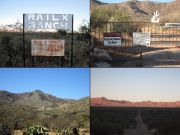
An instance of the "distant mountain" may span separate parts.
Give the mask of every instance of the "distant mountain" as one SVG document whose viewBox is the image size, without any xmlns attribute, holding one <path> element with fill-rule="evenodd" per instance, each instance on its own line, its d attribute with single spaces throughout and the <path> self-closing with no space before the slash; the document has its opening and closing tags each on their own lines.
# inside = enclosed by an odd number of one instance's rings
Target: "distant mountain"
<svg viewBox="0 0 180 135">
<path fill-rule="evenodd" d="M 102 2 L 98 0 L 91 0 L 91 5 L 94 6 L 108 4 L 103 2 Z"/>
<path fill-rule="evenodd" d="M 4 124 L 13 131 L 15 129 L 14 125 L 18 125 L 17 126 L 16 128 L 21 129 L 24 131 L 26 131 L 25 127 L 28 127 L 32 125 L 37 125 L 42 126 L 47 125 L 49 128 L 54 127 L 61 129 L 62 129 L 63 126 L 63 131 L 67 127 L 72 130 L 74 126 L 78 125 L 78 128 L 82 128 L 87 130 L 86 132 L 88 131 L 89 127 L 89 117 L 90 119 L 89 112 L 89 97 L 85 97 L 78 100 L 70 99 L 64 99 L 48 94 L 45 93 L 40 90 L 35 90 L 31 92 L 17 93 L 12 93 L 4 90 L 0 90 L 0 135 L 1 135 L 2 124 Z"/>
<path fill-rule="evenodd" d="M 75 112 L 80 112 L 84 111 L 85 112 L 89 112 L 89 108 L 90 102 L 89 101 L 89 97 L 86 97 L 82 98 L 73 102 L 71 102 L 71 103 L 66 105 L 66 104 L 64 105 L 70 109 L 67 110 L 77 111 Z"/>
<path fill-rule="evenodd" d="M 131 18 L 135 21 L 142 22 L 140 21 L 146 22 L 150 22 L 151 19 L 155 11 L 158 11 L 160 14 L 160 22 L 180 22 L 180 0 L 178 0 L 170 2 L 163 2 L 165 3 L 160 2 L 148 1 L 129 0 L 125 2 L 116 3 L 108 4 L 97 4 L 99 3 L 95 1 L 97 0 L 93 0 L 92 9 L 101 8 L 112 9 L 117 10 L 126 11 Z"/>
<path fill-rule="evenodd" d="M 0 91 L 0 102 L 9 103 L 13 104 L 18 105 L 28 106 L 38 108 L 57 107 L 67 103 L 73 102 L 74 101 L 59 98 L 51 95 L 49 94 L 43 93 L 43 92 L 39 90 L 35 90 L 31 92 L 19 93 L 13 93 L 6 91 Z"/>
<path fill-rule="evenodd" d="M 91 98 L 91 105 L 94 106 L 112 106 L 112 102 L 106 98 L 105 97 L 102 97 L 98 98 Z"/>
<path fill-rule="evenodd" d="M 107 107 L 180 107 L 180 101 L 172 102 L 157 102 L 147 101 L 137 102 L 133 102 L 122 100 L 121 101 L 117 100 L 110 100 L 104 97 L 99 97 L 97 98 L 91 98 L 91 106 L 100 106 L 104 107 L 102 106 Z"/>
</svg>

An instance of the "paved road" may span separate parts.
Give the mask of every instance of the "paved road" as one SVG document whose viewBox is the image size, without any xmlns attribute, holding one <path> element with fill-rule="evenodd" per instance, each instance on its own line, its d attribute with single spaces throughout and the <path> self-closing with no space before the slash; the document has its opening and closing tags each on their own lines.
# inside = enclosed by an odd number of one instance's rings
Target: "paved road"
<svg viewBox="0 0 180 135">
<path fill-rule="evenodd" d="M 126 129 L 124 133 L 124 135 L 153 135 L 153 133 L 152 132 L 148 130 L 147 126 L 143 121 L 141 117 L 141 115 L 139 111 L 136 118 L 136 128 L 132 129 Z"/>
</svg>

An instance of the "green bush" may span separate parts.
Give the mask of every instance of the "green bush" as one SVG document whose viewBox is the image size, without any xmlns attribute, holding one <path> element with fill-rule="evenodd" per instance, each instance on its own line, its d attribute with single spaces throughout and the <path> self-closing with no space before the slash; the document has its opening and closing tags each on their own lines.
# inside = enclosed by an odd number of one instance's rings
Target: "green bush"
<svg viewBox="0 0 180 135">
<path fill-rule="evenodd" d="M 47 129 L 43 127 L 39 126 L 32 126 L 28 128 L 26 132 L 26 135 L 47 135 L 49 134 L 45 132 L 47 132 Z"/>
</svg>

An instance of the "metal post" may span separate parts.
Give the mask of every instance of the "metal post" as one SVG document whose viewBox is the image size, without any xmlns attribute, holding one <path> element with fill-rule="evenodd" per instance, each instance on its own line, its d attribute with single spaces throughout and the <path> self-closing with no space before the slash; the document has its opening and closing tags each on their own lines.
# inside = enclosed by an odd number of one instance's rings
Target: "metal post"
<svg viewBox="0 0 180 135">
<path fill-rule="evenodd" d="M 111 31 L 111 21 L 110 23 L 110 33 Z"/>
<path fill-rule="evenodd" d="M 99 36 L 98 34 L 99 38 L 98 36 L 99 42 L 100 44 L 100 32 L 101 30 L 99 26 L 98 30 L 99 34 L 98 32 Z"/>
<path fill-rule="evenodd" d="M 140 46 L 140 60 L 142 60 L 142 56 L 143 50 L 142 46 Z"/>
<path fill-rule="evenodd" d="M 61 57 L 61 67 L 65 66 L 64 65 L 64 57 L 65 56 Z"/>
<path fill-rule="evenodd" d="M 90 39 L 89 52 L 89 67 L 91 67 L 92 61 L 92 57 L 91 53 L 93 53 L 93 50 L 92 52 L 91 47 L 93 47 L 93 36 L 91 32 L 92 32 L 92 27 L 91 23 L 92 21 L 90 16 L 90 37 L 89 41 Z"/>
<path fill-rule="evenodd" d="M 35 67 L 35 61 L 34 56 L 32 56 L 33 58 L 32 57 L 33 67 Z"/>
<path fill-rule="evenodd" d="M 142 67 L 143 65 L 143 61 L 142 56 L 143 50 L 142 45 L 138 45 L 137 47 L 139 54 L 138 64 L 137 62 L 138 65 L 136 66 Z"/>
<path fill-rule="evenodd" d="M 72 33 L 71 46 L 71 67 L 73 67 L 73 34 L 74 36 L 73 29 L 73 25 L 74 19 L 74 15 L 72 15 Z"/>
<path fill-rule="evenodd" d="M 23 14 L 23 62 L 24 68 L 26 66 L 25 59 L 25 29 L 24 31 L 25 23 L 25 14 Z"/>
<path fill-rule="evenodd" d="M 106 22 L 106 34 L 108 30 L 108 25 L 107 27 L 108 24 Z"/>
</svg>

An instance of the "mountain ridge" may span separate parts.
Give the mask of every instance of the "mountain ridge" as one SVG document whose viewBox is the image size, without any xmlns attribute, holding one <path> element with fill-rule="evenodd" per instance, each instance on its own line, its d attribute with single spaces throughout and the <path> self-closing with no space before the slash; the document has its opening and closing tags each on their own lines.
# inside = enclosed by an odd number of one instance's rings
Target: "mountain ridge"
<svg viewBox="0 0 180 135">
<path fill-rule="evenodd" d="M 180 101 L 169 102 L 165 102 L 161 101 L 163 102 L 146 101 L 134 102 L 123 100 L 116 100 L 108 99 L 104 97 L 97 97 L 95 98 L 91 98 L 91 106 L 97 106 L 102 107 L 100 106 L 104 107 L 102 106 L 107 107 L 180 107 Z"/>
<path fill-rule="evenodd" d="M 43 92 L 42 91 L 37 89 L 38 90 L 34 90 L 31 92 L 18 93 L 14 93 L 4 90 L 0 90 L 0 102 L 9 103 L 13 104 L 18 105 L 28 106 L 38 108 L 43 108 L 41 107 L 49 108 L 62 106 L 62 105 L 79 101 L 80 100 L 69 99 L 65 99 L 54 96 L 50 94 L 47 94 Z"/>
<path fill-rule="evenodd" d="M 140 22 L 141 21 L 146 22 L 150 22 L 153 15 L 155 11 L 158 11 L 160 15 L 160 22 L 180 22 L 180 7 L 179 9 L 180 4 L 180 0 L 176 0 L 171 2 L 161 2 L 147 1 L 129 0 L 124 2 L 114 3 L 109 3 L 101 4 L 95 3 L 97 2 L 93 0 L 92 9 L 102 8 L 103 9 L 108 9 L 121 10 L 122 12 L 126 11 L 128 15 L 132 18 L 132 21 L 136 21 Z"/>
<path fill-rule="evenodd" d="M 103 2 L 102 2 L 99 0 L 91 0 L 91 5 L 94 6 L 108 4 Z"/>
</svg>

